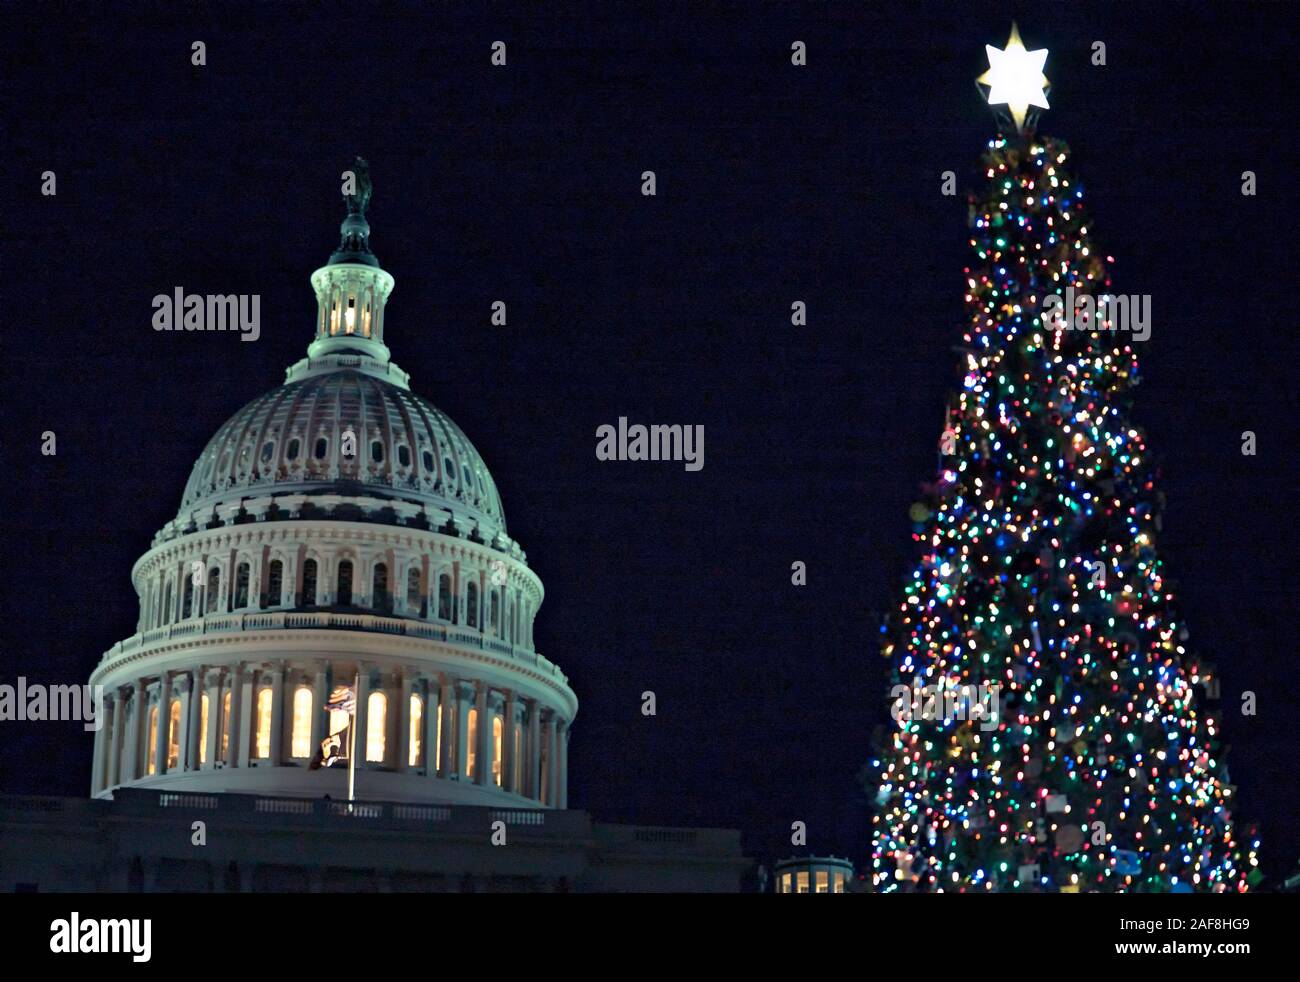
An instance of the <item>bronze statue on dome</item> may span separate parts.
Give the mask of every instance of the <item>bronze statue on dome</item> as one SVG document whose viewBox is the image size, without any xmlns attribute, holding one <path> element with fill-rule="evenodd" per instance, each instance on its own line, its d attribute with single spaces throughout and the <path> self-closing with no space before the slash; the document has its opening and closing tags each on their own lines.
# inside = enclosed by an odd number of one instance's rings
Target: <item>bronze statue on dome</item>
<svg viewBox="0 0 1300 982">
<path fill-rule="evenodd" d="M 372 185 L 370 180 L 368 163 L 364 158 L 357 156 L 354 161 L 353 169 L 355 190 L 352 194 L 344 193 L 344 197 L 347 208 L 349 214 L 364 216 L 369 205 L 372 192 Z"/>
</svg>

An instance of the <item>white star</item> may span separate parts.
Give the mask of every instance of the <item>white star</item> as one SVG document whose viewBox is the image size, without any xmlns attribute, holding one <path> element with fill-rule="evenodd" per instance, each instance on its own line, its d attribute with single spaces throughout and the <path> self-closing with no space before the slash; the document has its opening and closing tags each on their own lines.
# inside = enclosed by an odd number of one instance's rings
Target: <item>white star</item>
<svg viewBox="0 0 1300 982">
<path fill-rule="evenodd" d="M 1005 49 L 1000 50 L 990 45 L 985 45 L 990 68 L 976 81 L 989 88 L 987 100 L 991 104 L 1007 104 L 1018 129 L 1022 129 L 1029 106 L 1049 108 L 1046 93 L 1049 82 L 1043 72 L 1048 49 L 1026 50 L 1019 35 L 1017 26 L 1013 23 L 1010 36 Z"/>
</svg>

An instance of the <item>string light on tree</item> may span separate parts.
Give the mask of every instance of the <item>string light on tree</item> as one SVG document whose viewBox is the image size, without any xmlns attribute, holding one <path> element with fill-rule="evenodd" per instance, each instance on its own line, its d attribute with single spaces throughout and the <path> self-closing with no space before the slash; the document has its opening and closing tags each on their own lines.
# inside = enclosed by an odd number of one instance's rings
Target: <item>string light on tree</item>
<svg viewBox="0 0 1300 982">
<path fill-rule="evenodd" d="M 1164 500 L 1143 431 L 1130 420 L 1132 392 L 1140 377 L 1132 338 L 1096 323 L 1065 331 L 1044 321 L 1045 297 L 1111 294 L 1110 258 L 1098 251 L 1064 142 L 1034 135 L 1030 108 L 1046 108 L 1045 51 L 1027 52 L 1014 28 L 1005 51 L 990 50 L 989 99 L 1010 109 L 1004 132 L 990 142 L 982 162 L 983 187 L 969 202 L 971 261 L 964 271 L 966 323 L 960 348 L 959 389 L 949 400 L 937 476 L 910 511 L 920 556 L 882 633 L 882 653 L 892 661 L 892 686 L 1000 686 L 996 726 L 963 718 L 901 718 L 873 761 L 877 806 L 872 828 L 872 883 L 881 891 L 1243 892 L 1260 880 L 1253 832 L 1241 840 L 1230 812 L 1235 792 L 1218 748 L 1219 722 L 1204 705 L 1215 673 L 1186 646 L 1189 635 L 1157 549 Z"/>
</svg>

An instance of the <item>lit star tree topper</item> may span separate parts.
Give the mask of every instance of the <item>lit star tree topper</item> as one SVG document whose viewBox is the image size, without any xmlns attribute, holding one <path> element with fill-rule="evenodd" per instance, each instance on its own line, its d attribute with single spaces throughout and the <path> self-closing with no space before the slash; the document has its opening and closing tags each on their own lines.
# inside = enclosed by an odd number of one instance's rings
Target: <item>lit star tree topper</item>
<svg viewBox="0 0 1300 982">
<path fill-rule="evenodd" d="M 1018 133 L 1024 133 L 1030 107 L 1049 108 L 1047 97 L 1050 85 L 1043 71 L 1048 49 L 1026 50 L 1019 34 L 1017 25 L 1013 22 L 1009 39 L 1004 50 L 985 45 L 990 68 L 976 80 L 989 105 L 1006 105 Z"/>
</svg>

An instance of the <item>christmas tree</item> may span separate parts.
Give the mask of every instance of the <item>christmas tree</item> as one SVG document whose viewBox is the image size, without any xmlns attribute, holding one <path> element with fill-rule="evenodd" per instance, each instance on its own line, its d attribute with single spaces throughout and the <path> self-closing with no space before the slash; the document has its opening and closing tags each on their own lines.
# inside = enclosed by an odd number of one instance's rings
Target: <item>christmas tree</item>
<svg viewBox="0 0 1300 982">
<path fill-rule="evenodd" d="M 895 724 L 874 761 L 873 883 L 881 891 L 1236 892 L 1258 882 L 1254 843 L 1240 844 L 1230 814 L 1233 792 L 1217 747 L 1219 724 L 1203 705 L 1218 683 L 1186 646 L 1188 635 L 1157 550 L 1163 500 L 1143 433 L 1129 418 L 1132 388 L 1138 383 L 1135 334 L 1121 329 L 1105 257 L 1096 248 L 1065 143 L 1035 134 L 1030 108 L 1046 106 L 1045 51 L 1026 52 L 1014 28 L 1006 50 L 990 49 L 989 103 L 1006 103 L 1011 117 L 983 156 L 984 186 L 970 203 L 972 261 L 966 272 L 961 388 L 949 404 L 939 474 L 911 515 L 922 555 L 883 629 L 883 654 L 893 660 Z"/>
</svg>

